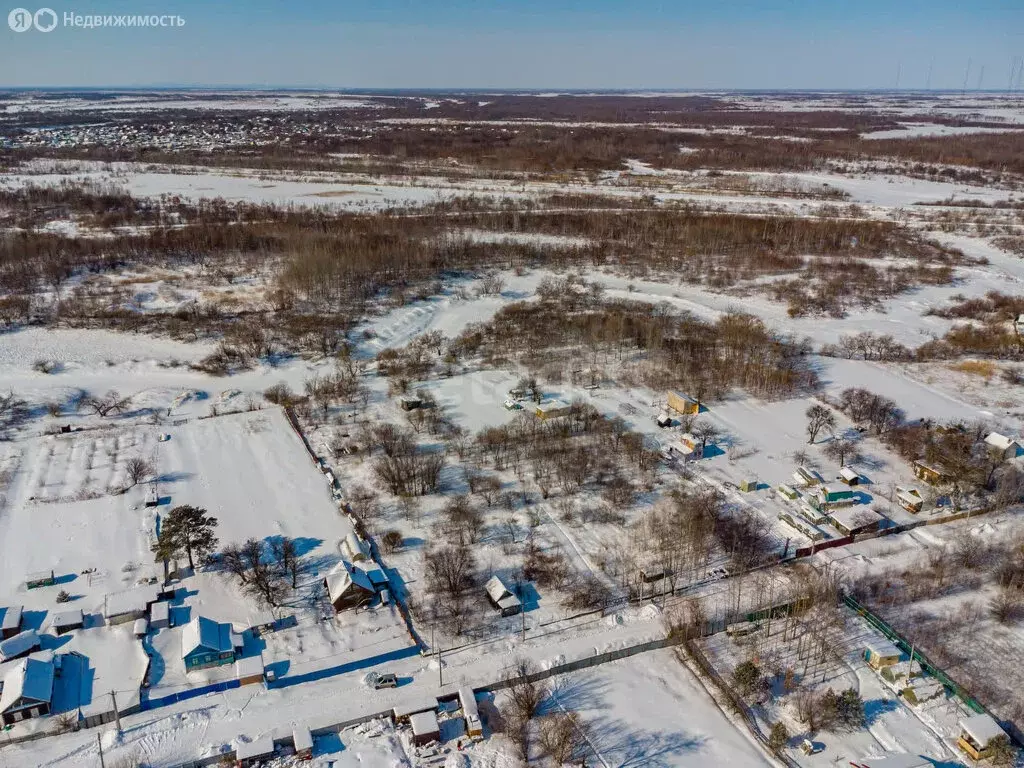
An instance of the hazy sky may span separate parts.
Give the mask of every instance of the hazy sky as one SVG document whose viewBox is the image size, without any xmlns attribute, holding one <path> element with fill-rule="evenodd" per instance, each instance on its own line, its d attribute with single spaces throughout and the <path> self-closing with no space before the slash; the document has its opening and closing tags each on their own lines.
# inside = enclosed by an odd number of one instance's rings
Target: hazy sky
<svg viewBox="0 0 1024 768">
<path fill-rule="evenodd" d="M 45 0 L 57 14 L 178 14 L 186 20 L 185 27 L 84 29 L 60 25 L 51 32 L 13 32 L 6 23 L 0 29 L 0 86 L 278 85 L 389 88 L 880 88 L 901 87 L 924 88 L 930 67 L 932 88 L 961 88 L 970 59 L 969 87 L 975 87 L 984 66 L 983 88 L 1007 88 L 1012 58 L 1024 55 L 1024 0 L 587 0 L 345 0 L 217 2 L 206 0 Z M 1 19 L 14 7 L 40 8 L 34 0 L 8 0 Z"/>
</svg>

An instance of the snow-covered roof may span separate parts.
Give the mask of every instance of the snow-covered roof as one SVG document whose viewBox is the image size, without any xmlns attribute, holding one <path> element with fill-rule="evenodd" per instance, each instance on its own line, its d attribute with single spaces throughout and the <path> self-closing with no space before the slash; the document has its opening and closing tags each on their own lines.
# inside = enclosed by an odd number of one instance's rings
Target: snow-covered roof
<svg viewBox="0 0 1024 768">
<path fill-rule="evenodd" d="M 464 717 L 471 722 L 479 723 L 479 710 L 473 689 L 465 686 L 458 691 L 459 698 Z"/>
<path fill-rule="evenodd" d="M 236 662 L 236 675 L 240 678 L 258 675 L 262 675 L 264 671 L 264 663 L 261 655 L 256 655 L 239 659 Z"/>
<path fill-rule="evenodd" d="M 868 507 L 856 506 L 842 507 L 830 510 L 827 516 L 834 522 L 847 530 L 851 530 L 882 521 L 882 516 Z"/>
<path fill-rule="evenodd" d="M 898 753 L 877 757 L 860 758 L 850 764 L 859 768 L 931 768 L 934 763 L 930 760 L 911 754 Z"/>
<path fill-rule="evenodd" d="M 272 625 L 277 621 L 274 615 L 269 609 L 251 614 L 249 618 L 249 627 L 255 627 Z"/>
<path fill-rule="evenodd" d="M 428 697 L 424 697 L 418 699 L 412 700 L 393 708 L 393 714 L 396 719 L 406 717 L 421 712 L 436 710 L 438 703 L 436 698 Z"/>
<path fill-rule="evenodd" d="M 272 735 L 265 735 L 254 740 L 245 742 L 237 739 L 233 744 L 237 760 L 246 760 L 265 756 L 274 753 L 274 745 Z"/>
<path fill-rule="evenodd" d="M 149 604 L 157 601 L 160 590 L 158 586 L 152 585 L 141 585 L 127 590 L 107 594 L 104 599 L 104 617 L 108 619 L 114 617 L 132 613 L 144 612 Z"/>
<path fill-rule="evenodd" d="M 349 557 L 352 561 L 369 558 L 369 548 L 366 542 L 361 539 L 352 531 L 344 538 L 343 545 Z"/>
<path fill-rule="evenodd" d="M 51 568 L 47 570 L 42 570 L 31 572 L 26 575 L 26 582 L 39 582 L 49 580 L 54 578 L 54 572 Z"/>
<path fill-rule="evenodd" d="M 164 601 L 159 601 L 152 604 L 150 608 L 150 618 L 152 622 L 162 621 L 166 622 L 169 618 L 169 604 Z"/>
<path fill-rule="evenodd" d="M 9 660 L 25 653 L 35 648 L 39 647 L 40 641 L 37 632 L 33 628 L 22 632 L 4 641 L 0 642 L 0 661 L 5 660 Z"/>
<path fill-rule="evenodd" d="M 29 658 L 20 661 L 14 669 L 5 678 L 2 693 L 0 693 L 0 712 L 6 711 L 21 698 L 25 698 L 40 702 L 50 702 L 52 694 L 54 675 L 54 666 L 52 662 L 47 662 Z"/>
<path fill-rule="evenodd" d="M 82 625 L 84 618 L 83 613 L 81 609 L 72 609 L 54 613 L 51 623 L 52 627 L 64 627 Z"/>
<path fill-rule="evenodd" d="M 431 710 L 414 714 L 410 717 L 410 721 L 414 735 L 425 735 L 434 734 L 439 732 L 439 727 L 436 712 Z"/>
<path fill-rule="evenodd" d="M 144 618 L 139 618 L 134 622 L 133 629 L 133 633 L 137 636 L 145 635 L 148 631 L 148 621 Z"/>
<path fill-rule="evenodd" d="M 308 726 L 300 725 L 296 725 L 293 729 L 293 746 L 296 751 L 308 750 L 313 748 L 313 738 Z"/>
<path fill-rule="evenodd" d="M 562 410 L 570 408 L 570 404 L 560 399 L 550 399 L 535 405 L 535 407 L 538 412 L 545 413 Z"/>
<path fill-rule="evenodd" d="M 866 649 L 876 656 L 882 657 L 901 656 L 902 652 L 897 646 L 886 638 L 879 637 L 868 640 L 865 645 Z"/>
<path fill-rule="evenodd" d="M 341 561 L 328 575 L 325 580 L 327 585 L 328 593 L 332 602 L 346 593 L 353 585 L 358 588 L 370 593 L 374 593 L 374 587 L 367 574 L 363 571 L 354 567 L 346 561 Z"/>
<path fill-rule="evenodd" d="M 375 588 L 383 586 L 389 586 L 389 581 L 387 576 L 382 569 L 378 567 L 373 561 L 365 561 L 358 563 L 353 563 L 353 568 L 364 572 Z"/>
<path fill-rule="evenodd" d="M 840 471 L 840 475 L 844 480 L 850 481 L 859 480 L 859 474 L 851 468 L 847 467 L 843 467 Z"/>
<path fill-rule="evenodd" d="M 1005 435 L 995 432 L 990 432 L 985 438 L 985 443 L 1002 451 L 1006 451 L 1012 447 L 1020 444 L 1014 439 Z"/>
<path fill-rule="evenodd" d="M 486 582 L 485 589 L 489 597 L 496 603 L 513 594 L 497 575 L 494 575 Z"/>
<path fill-rule="evenodd" d="M 989 714 L 981 713 L 960 721 L 960 728 L 970 736 L 976 744 L 983 747 L 996 737 L 1006 735 L 998 723 Z"/>
<path fill-rule="evenodd" d="M 10 606 L 5 610 L 2 622 L 0 622 L 0 629 L 7 631 L 16 629 L 20 627 L 22 616 L 22 606 Z"/>
<path fill-rule="evenodd" d="M 232 632 L 230 624 L 217 622 L 204 616 L 197 616 L 182 629 L 182 657 L 189 655 L 199 648 L 205 648 L 218 653 L 232 651 L 233 647 L 231 636 Z"/>
</svg>

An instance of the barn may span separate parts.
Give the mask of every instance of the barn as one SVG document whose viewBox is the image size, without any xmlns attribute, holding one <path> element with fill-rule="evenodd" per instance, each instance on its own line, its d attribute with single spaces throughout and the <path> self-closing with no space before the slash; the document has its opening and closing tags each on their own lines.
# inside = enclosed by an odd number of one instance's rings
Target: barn
<svg viewBox="0 0 1024 768">
<path fill-rule="evenodd" d="M 484 586 L 489 600 L 494 607 L 501 612 L 502 616 L 511 616 L 522 612 L 522 605 L 519 599 L 504 583 L 498 576 L 492 576 Z"/>
</svg>

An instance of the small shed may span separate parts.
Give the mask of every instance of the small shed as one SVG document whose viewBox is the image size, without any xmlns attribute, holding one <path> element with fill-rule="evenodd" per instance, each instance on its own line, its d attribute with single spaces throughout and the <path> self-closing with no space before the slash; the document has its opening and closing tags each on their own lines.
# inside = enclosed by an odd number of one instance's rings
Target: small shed
<svg viewBox="0 0 1024 768">
<path fill-rule="evenodd" d="M 246 768 L 257 765 L 274 755 L 275 751 L 272 735 L 267 735 L 251 741 L 236 740 L 233 745 L 235 750 L 236 764 L 239 768 Z"/>
<path fill-rule="evenodd" d="M 52 570 L 46 570 L 34 572 L 27 575 L 25 582 L 27 589 L 34 589 L 49 586 L 53 586 L 56 582 L 54 571 Z"/>
<path fill-rule="evenodd" d="M 985 438 L 985 443 L 1004 460 L 1010 460 L 1024 454 L 1024 450 L 1019 441 L 996 432 L 991 432 Z"/>
<path fill-rule="evenodd" d="M 474 692 L 470 687 L 464 687 L 459 690 L 458 695 L 463 717 L 465 721 L 466 733 L 472 738 L 477 738 L 483 736 L 482 724 Z"/>
<path fill-rule="evenodd" d="M 703 454 L 703 444 L 701 440 L 690 433 L 684 433 L 679 440 L 679 450 L 685 460 L 694 460 L 702 458 Z"/>
<path fill-rule="evenodd" d="M 84 628 L 84 617 L 82 609 L 73 609 L 59 612 L 54 614 L 51 622 L 51 626 L 58 636 L 74 630 Z"/>
<path fill-rule="evenodd" d="M 842 483 L 848 486 L 857 486 L 860 482 L 860 475 L 855 471 L 849 467 L 842 467 L 839 473 L 839 478 Z"/>
<path fill-rule="evenodd" d="M 657 417 L 656 421 L 657 425 L 661 428 L 668 428 L 672 426 L 673 420 L 671 416 L 667 413 L 663 412 Z"/>
<path fill-rule="evenodd" d="M 314 743 L 313 737 L 308 726 L 299 724 L 294 726 L 292 734 L 293 738 L 293 745 L 296 757 L 302 760 L 307 760 L 312 759 Z"/>
<path fill-rule="evenodd" d="M 264 666 L 262 655 L 257 655 L 238 659 L 236 662 L 236 677 L 241 685 L 245 685 L 262 683 L 264 679 Z"/>
<path fill-rule="evenodd" d="M 138 618 L 133 625 L 133 635 L 137 638 L 144 638 L 148 632 L 149 628 L 148 620 L 145 618 Z"/>
<path fill-rule="evenodd" d="M 757 490 L 759 484 L 757 478 L 745 478 L 739 482 L 739 490 L 743 492 L 752 492 Z"/>
<path fill-rule="evenodd" d="M 149 620 L 150 628 L 154 630 L 165 629 L 170 626 L 170 615 L 169 604 L 164 601 L 159 601 L 150 606 L 149 614 L 150 618 Z"/>
<path fill-rule="evenodd" d="M 897 501 L 901 507 L 907 511 L 915 514 L 921 512 L 923 508 L 924 499 L 921 493 L 915 488 L 906 489 L 897 487 L 896 495 Z"/>
<path fill-rule="evenodd" d="M 813 486 L 817 485 L 823 482 L 822 477 L 814 470 L 805 466 L 799 466 L 792 476 L 798 485 Z"/>
<path fill-rule="evenodd" d="M 820 503 L 824 505 L 837 505 L 853 503 L 856 497 L 855 493 L 850 487 L 838 487 L 825 485 L 817 489 L 815 495 Z"/>
<path fill-rule="evenodd" d="M 416 713 L 410 717 L 410 721 L 413 733 L 413 737 L 412 741 L 415 746 L 421 746 L 436 741 L 440 741 L 440 732 L 436 712 L 432 710 L 428 711 Z"/>
<path fill-rule="evenodd" d="M 496 574 L 490 578 L 484 587 L 489 600 L 494 607 L 501 612 L 502 616 L 511 616 L 522 612 L 522 605 L 519 599 L 504 583 Z"/>
<path fill-rule="evenodd" d="M 421 408 L 423 404 L 423 402 L 421 398 L 413 396 L 408 396 L 400 398 L 400 405 L 403 411 L 410 411 Z"/>
<path fill-rule="evenodd" d="M 799 496 L 798 492 L 788 484 L 780 484 L 776 489 L 779 496 L 788 500 L 797 500 Z"/>
<path fill-rule="evenodd" d="M 990 748 L 993 741 L 999 737 L 1005 737 L 1005 732 L 989 714 L 981 713 L 960 721 L 960 734 L 956 744 L 974 760 L 982 760 L 991 754 Z"/>
<path fill-rule="evenodd" d="M 948 470 L 941 465 L 928 463 L 921 461 L 915 461 L 913 464 L 913 471 L 918 478 L 932 485 L 939 485 L 948 481 L 949 477 Z"/>
<path fill-rule="evenodd" d="M 861 758 L 850 763 L 852 768 L 931 768 L 935 765 L 934 761 L 913 754 L 903 753 L 897 753 L 876 757 Z"/>
<path fill-rule="evenodd" d="M 866 645 L 864 652 L 864 658 L 872 668 L 879 670 L 883 668 L 897 664 L 902 657 L 902 653 L 898 647 L 887 639 L 881 638 L 871 639 Z"/>
<path fill-rule="evenodd" d="M 26 656 L 40 648 L 40 639 L 35 629 L 28 629 L 0 643 L 0 663 L 6 662 Z"/>
<path fill-rule="evenodd" d="M 2 621 L 0 621 L 0 640 L 6 640 L 18 634 L 21 630 L 22 618 L 23 610 L 22 606 L 10 606 L 5 609 Z"/>
</svg>

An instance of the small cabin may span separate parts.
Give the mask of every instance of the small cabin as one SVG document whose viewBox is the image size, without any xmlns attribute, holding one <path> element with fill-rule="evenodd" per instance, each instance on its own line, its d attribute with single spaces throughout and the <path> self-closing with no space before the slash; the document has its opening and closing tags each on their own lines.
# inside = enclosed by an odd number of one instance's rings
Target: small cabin
<svg viewBox="0 0 1024 768">
<path fill-rule="evenodd" d="M 822 483 L 824 479 L 815 471 L 805 466 L 799 466 L 792 476 L 798 485 L 809 486 L 814 486 Z"/>
<path fill-rule="evenodd" d="M 423 405 L 423 401 L 421 398 L 413 396 L 408 396 L 400 398 L 400 405 L 403 411 L 410 411 L 421 408 Z"/>
<path fill-rule="evenodd" d="M 839 480 L 844 484 L 851 487 L 856 486 L 860 484 L 860 475 L 852 469 L 848 467 L 843 467 L 839 473 Z"/>
<path fill-rule="evenodd" d="M 504 583 L 498 576 L 492 576 L 485 585 L 486 594 L 493 607 L 500 611 L 502 616 L 511 616 L 522 612 L 522 605 L 520 600 Z"/>
<path fill-rule="evenodd" d="M 779 496 L 785 499 L 793 501 L 797 500 L 800 497 L 797 491 L 789 485 L 785 484 L 780 484 L 776 489 Z"/>
<path fill-rule="evenodd" d="M 667 413 L 663 412 L 657 417 L 656 421 L 657 425 L 661 428 L 670 428 L 673 423 L 673 418 Z"/>
<path fill-rule="evenodd" d="M 995 452 L 1004 460 L 1012 460 L 1023 454 L 1024 450 L 1019 441 L 996 432 L 991 432 L 985 438 L 985 443 L 989 446 L 989 450 Z"/>
<path fill-rule="evenodd" d="M 571 410 L 571 404 L 562 400 L 554 399 L 533 405 L 536 417 L 542 420 L 552 419 L 567 416 Z"/>
<path fill-rule="evenodd" d="M 251 741 L 244 741 L 238 740 L 233 744 L 235 753 L 236 763 L 237 768 L 246 768 L 262 764 L 275 754 L 274 740 L 270 734 Z"/>
<path fill-rule="evenodd" d="M 74 609 L 55 613 L 51 621 L 51 627 L 58 636 L 77 629 L 82 629 L 84 626 L 84 617 L 82 609 Z"/>
<path fill-rule="evenodd" d="M 983 713 L 960 720 L 960 732 L 957 742 L 958 747 L 974 760 L 983 760 L 991 755 L 991 745 L 997 738 L 1006 736 L 1005 732 L 991 716 Z"/>
<path fill-rule="evenodd" d="M 741 480 L 738 487 L 741 492 L 752 492 L 758 490 L 759 483 L 756 478 L 746 478 Z"/>
<path fill-rule="evenodd" d="M 924 502 L 922 494 L 915 488 L 908 489 L 897 487 L 896 495 L 897 501 L 902 508 L 909 512 L 916 514 L 922 511 Z"/>
<path fill-rule="evenodd" d="M 864 654 L 865 659 L 871 667 L 877 670 L 897 664 L 902 659 L 902 653 L 898 647 L 890 641 L 880 638 L 868 642 L 865 647 Z"/>
</svg>

